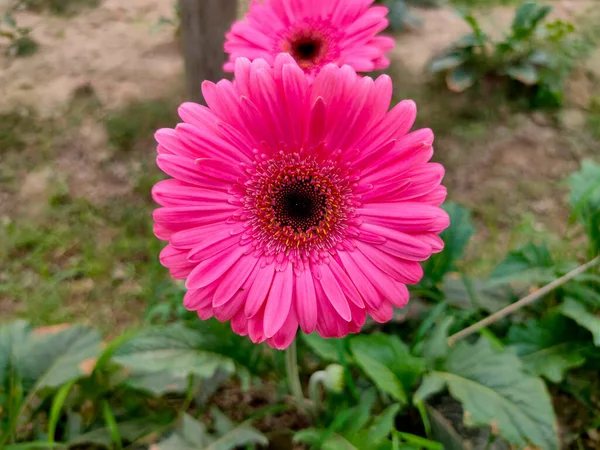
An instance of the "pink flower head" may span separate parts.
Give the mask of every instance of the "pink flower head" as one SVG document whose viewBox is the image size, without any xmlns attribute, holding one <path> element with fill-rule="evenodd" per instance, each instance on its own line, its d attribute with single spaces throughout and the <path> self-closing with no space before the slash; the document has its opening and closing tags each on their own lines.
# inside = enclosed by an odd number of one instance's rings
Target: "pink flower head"
<svg viewBox="0 0 600 450">
<path fill-rule="evenodd" d="M 315 76 L 327 63 L 333 63 L 339 66 L 350 65 L 358 72 L 368 72 L 387 68 L 390 62 L 385 54 L 394 48 L 394 40 L 390 37 L 377 35 L 388 26 L 387 14 L 389 10 L 383 6 L 371 6 L 374 0 L 263 0 L 253 0 L 244 21 L 237 21 L 227 35 L 225 50 L 229 55 L 229 62 L 225 64 L 225 71 L 233 72 L 235 60 L 239 57 L 245 57 L 251 60 L 262 58 L 272 65 L 277 55 L 282 52 L 291 54 L 302 69 L 310 76 Z"/>
<path fill-rule="evenodd" d="M 153 189 L 153 199 L 163 207 L 154 211 L 156 237 L 169 242 L 159 258 L 175 278 L 186 280 L 185 306 L 204 320 L 214 316 L 221 321 L 230 321 L 234 332 L 279 349 L 289 346 L 299 327 L 306 333 L 318 332 L 322 337 L 340 337 L 360 331 L 368 314 L 379 323 L 391 320 L 394 307 L 401 308 L 409 301 L 408 284 L 417 283 L 424 274 L 419 263 L 444 247 L 438 234 L 450 224 L 447 214 L 440 208 L 447 191 L 440 184 L 445 171 L 440 164 L 431 163 L 433 132 L 424 128 L 410 133 L 417 112 L 413 101 L 403 101 L 388 112 L 392 95 L 392 83 L 389 77 L 360 78 L 350 66 L 327 65 L 311 84 L 292 57 L 282 53 L 271 67 L 265 60 L 237 59 L 234 81 L 205 82 L 201 88 L 208 107 L 186 102 L 178 109 L 184 123 L 157 132 L 159 168 L 174 178 L 159 182 Z"/>
</svg>

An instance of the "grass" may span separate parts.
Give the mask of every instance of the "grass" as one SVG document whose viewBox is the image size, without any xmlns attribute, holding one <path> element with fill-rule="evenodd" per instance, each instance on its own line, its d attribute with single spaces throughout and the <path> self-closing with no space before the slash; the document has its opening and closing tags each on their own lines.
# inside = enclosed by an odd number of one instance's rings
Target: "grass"
<svg viewBox="0 0 600 450">
<path fill-rule="evenodd" d="M 22 151 L 26 146 L 26 140 L 25 136 L 28 130 L 30 123 L 30 117 L 31 113 L 27 111 L 13 111 L 1 114 L 0 115 L 0 155 L 12 151 Z"/>
<path fill-rule="evenodd" d="M 54 14 L 61 15 L 66 15 L 68 16 L 76 14 L 86 9 L 97 7 L 100 3 L 100 0 L 19 0 L 18 2 L 26 8 L 32 11 L 40 12 L 43 11 L 48 11 Z"/>
<path fill-rule="evenodd" d="M 594 138 L 598 141 L 600 141 L 600 95 L 592 100 L 590 104 L 588 116 L 588 126 Z"/>
<path fill-rule="evenodd" d="M 3 150 L 3 162 L 0 173 L 0 194 L 7 193 L 14 206 L 0 223 L 0 302 L 3 313 L 2 321 L 21 316 L 36 325 L 75 321 L 92 323 L 106 334 L 114 334 L 145 319 L 146 310 L 154 305 L 181 298 L 181 288 L 172 282 L 168 273 L 159 263 L 158 255 L 164 245 L 153 236 L 151 214 L 155 206 L 150 197 L 150 188 L 162 177 L 155 165 L 152 136 L 157 127 L 175 124 L 175 108 L 172 100 L 139 102 L 106 114 L 93 94 L 86 91 L 75 97 L 65 115 L 53 121 L 42 121 L 32 115 L 13 113 L 2 116 L 0 122 L 0 146 Z M 39 206 L 28 198 L 22 206 L 18 200 L 24 176 L 39 168 L 53 167 L 53 160 L 64 152 L 71 133 L 81 125 L 83 117 L 101 122 L 107 116 L 106 129 L 115 151 L 106 166 L 99 165 L 97 169 L 110 171 L 111 164 L 121 163 L 123 167 L 137 167 L 129 172 L 134 181 L 129 194 L 94 203 L 74 192 L 58 173 L 48 181 Z"/>
<path fill-rule="evenodd" d="M 177 120 L 175 103 L 167 100 L 145 100 L 132 103 L 121 110 L 110 113 L 105 116 L 104 121 L 109 138 L 110 144 L 115 148 L 123 152 L 128 152 L 132 150 L 136 142 L 137 142 L 152 135 L 158 128 L 174 124 Z"/>
</svg>

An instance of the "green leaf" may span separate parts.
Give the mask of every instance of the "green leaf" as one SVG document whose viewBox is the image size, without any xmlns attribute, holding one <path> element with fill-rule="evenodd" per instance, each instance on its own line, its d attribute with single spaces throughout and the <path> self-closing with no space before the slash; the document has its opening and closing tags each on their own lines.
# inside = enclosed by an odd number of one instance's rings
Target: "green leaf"
<svg viewBox="0 0 600 450">
<path fill-rule="evenodd" d="M 195 447 L 203 447 L 211 443 L 212 440 L 208 434 L 205 424 L 196 420 L 194 417 L 184 413 L 179 430 L 180 437 L 185 441 Z"/>
<path fill-rule="evenodd" d="M 301 333 L 302 340 L 325 362 L 334 362 L 339 363 L 339 352 L 335 339 L 326 339 L 321 337 L 316 333 L 314 333 L 309 335 Z M 345 359 L 349 360 L 351 356 L 347 355 Z"/>
<path fill-rule="evenodd" d="M 445 275 L 449 272 L 456 269 L 456 263 L 463 256 L 469 241 L 475 232 L 475 229 L 472 223 L 471 214 L 469 210 L 455 203 L 450 202 L 442 206 L 450 218 L 450 227 L 443 231 L 440 236 L 444 242 L 444 249 L 440 253 L 432 255 L 430 259 L 425 263 L 424 270 L 432 284 L 436 284 L 442 281 Z"/>
<path fill-rule="evenodd" d="M 423 355 L 427 360 L 432 361 L 446 357 L 449 349 L 447 342 L 449 335 L 449 331 L 454 321 L 454 317 L 448 316 L 442 319 L 441 323 L 434 327 L 434 328 L 425 342 L 423 349 Z"/>
<path fill-rule="evenodd" d="M 224 435 L 220 437 L 204 450 L 233 450 L 237 448 L 254 444 L 255 445 L 265 446 L 268 445 L 268 439 L 260 432 L 247 424 L 241 424 L 236 427 Z"/>
<path fill-rule="evenodd" d="M 8 12 L 6 12 L 3 17 L 3 20 L 9 27 L 13 28 L 17 28 L 17 24 L 15 19 L 13 15 Z"/>
<path fill-rule="evenodd" d="M 162 371 L 164 372 L 148 373 L 141 373 L 129 376 L 126 381 L 129 386 L 137 390 L 145 391 L 157 396 L 161 396 L 168 393 L 178 393 L 185 392 L 188 386 L 188 377 L 185 373 L 181 375 L 172 373 L 169 371 Z"/>
<path fill-rule="evenodd" d="M 440 450 L 444 450 L 443 446 L 439 443 L 432 441 L 416 435 L 402 432 L 396 433 L 406 442 L 411 444 L 415 444 L 417 448 L 421 449 Z"/>
<path fill-rule="evenodd" d="M 354 350 L 354 355 L 358 364 L 379 389 L 389 394 L 396 400 L 404 404 L 408 402 L 407 395 L 400 381 L 390 369 L 368 354 L 360 350 Z"/>
<path fill-rule="evenodd" d="M 510 329 L 508 335 L 508 340 L 524 363 L 524 368 L 530 373 L 542 376 L 555 383 L 561 382 L 568 370 L 582 365 L 585 361 L 580 343 L 573 341 L 572 337 L 573 331 L 568 321 L 559 315 L 551 315 L 541 320 L 528 322 L 526 326 L 513 325 Z"/>
<path fill-rule="evenodd" d="M 592 333 L 594 345 L 596 346 L 600 346 L 600 317 L 589 312 L 582 304 L 571 298 L 567 298 L 561 306 L 559 311 L 564 315 L 572 319 L 580 325 L 588 330 Z"/>
<path fill-rule="evenodd" d="M 303 442 L 317 447 L 322 450 L 366 450 L 355 446 L 343 437 L 339 435 L 335 434 L 327 436 L 329 430 L 322 430 L 311 428 L 303 430 L 296 433 L 293 438 L 294 442 Z"/>
<path fill-rule="evenodd" d="M 121 437 L 124 441 L 130 442 L 134 442 L 143 437 L 148 435 L 157 430 L 165 426 L 164 422 L 155 417 L 144 417 L 146 418 L 117 423 L 118 430 Z M 79 447 L 86 444 L 92 444 L 104 447 L 110 447 L 113 442 L 112 431 L 107 427 L 102 427 L 76 437 L 68 442 L 68 448 Z"/>
<path fill-rule="evenodd" d="M 380 389 L 388 394 L 401 403 L 407 403 L 406 390 L 411 389 L 424 370 L 424 361 L 411 355 L 407 346 L 395 336 L 377 333 L 369 336 L 360 336 L 351 340 L 351 348 L 356 362 L 376 385 Z"/>
<path fill-rule="evenodd" d="M 533 243 L 529 243 L 516 251 L 510 252 L 504 260 L 495 268 L 490 276 L 490 283 L 494 286 L 516 282 L 520 282 L 529 285 L 537 283 L 546 283 L 556 279 L 556 263 L 552 257 L 549 250 L 545 244 L 539 245 Z"/>
<path fill-rule="evenodd" d="M 448 304 L 454 307 L 471 311 L 475 309 L 481 309 L 491 313 L 495 312 L 503 307 L 508 305 L 510 298 L 491 282 L 478 279 L 471 279 L 465 276 L 458 277 L 448 276 L 443 279 L 442 291 Z"/>
<path fill-rule="evenodd" d="M 65 444 L 59 443 L 37 442 L 28 442 L 30 443 L 25 443 L 9 445 L 3 448 L 3 450 L 34 450 L 55 449 L 60 449 L 65 448 Z"/>
<path fill-rule="evenodd" d="M 0 386 L 5 386 L 10 384 L 10 380 L 17 376 L 18 352 L 19 347 L 27 340 L 30 330 L 28 323 L 25 321 L 19 320 L 8 324 L 0 326 L 0 355 L 3 355 L 0 359 Z"/>
<path fill-rule="evenodd" d="M 586 160 L 582 163 L 580 171 L 572 174 L 568 181 L 571 189 L 570 200 L 573 210 L 572 215 L 583 224 L 592 245 L 591 252 L 591 256 L 596 256 L 600 251 L 600 165 L 590 160 Z"/>
<path fill-rule="evenodd" d="M 368 438 L 370 442 L 376 443 L 381 441 L 390 435 L 392 430 L 395 430 L 395 419 L 400 409 L 400 405 L 394 404 L 388 407 L 385 411 L 375 418 L 368 432 Z"/>
<path fill-rule="evenodd" d="M 554 412 L 549 395 L 542 380 L 524 372 L 520 361 L 517 356 L 510 352 L 495 352 L 486 339 L 480 339 L 475 346 L 462 342 L 451 350 L 442 370 L 429 373 L 425 378 L 421 387 L 415 395 L 415 400 L 426 398 L 447 386 L 452 396 L 461 402 L 470 426 L 494 426 L 507 441 L 522 448 L 532 443 L 546 450 L 559 449 Z"/>
<path fill-rule="evenodd" d="M 576 210 L 584 205 L 589 205 L 591 210 L 596 210 L 600 209 L 600 165 L 594 161 L 590 160 L 584 160 L 581 165 L 581 169 L 570 176 L 568 180 L 570 188 L 570 194 L 569 199 L 572 207 Z"/>
<path fill-rule="evenodd" d="M 204 350 L 205 341 L 202 334 L 181 324 L 175 324 L 164 327 L 151 327 L 141 331 L 116 350 L 114 360 L 119 364 L 130 369 L 133 375 L 169 373 L 179 376 L 196 375 L 203 378 L 211 378 L 219 371 L 229 374 L 235 373 L 235 362 L 230 358 L 214 352 Z"/>
<path fill-rule="evenodd" d="M 431 432 L 432 437 L 442 444 L 443 444 L 444 450 L 470 450 L 470 448 L 465 445 L 462 438 L 454 428 L 451 422 L 442 415 L 439 411 L 432 407 L 427 406 L 427 412 L 429 416 L 431 424 L 432 434 Z"/>
<path fill-rule="evenodd" d="M 455 52 L 451 54 L 442 56 L 435 59 L 431 62 L 430 67 L 430 71 L 433 73 L 437 73 L 448 70 L 453 69 L 461 65 L 466 61 L 466 57 L 464 54 Z"/>
<path fill-rule="evenodd" d="M 578 280 L 567 283 L 567 284 L 562 287 L 567 296 L 572 297 L 576 299 L 585 304 L 593 309 L 600 308 L 600 294 L 597 287 L 592 288 L 587 286 L 583 284 Z"/>
<path fill-rule="evenodd" d="M 538 24 L 549 14 L 552 9 L 550 6 L 542 6 L 534 2 L 529 2 L 519 6 L 516 11 L 512 26 L 514 38 L 521 39 L 533 33 Z"/>
<path fill-rule="evenodd" d="M 89 328 L 78 326 L 58 326 L 39 328 L 34 330 L 19 351 L 19 366 L 25 388 L 36 392 L 45 387 L 57 387 L 74 379 L 89 375 L 101 350 L 101 340 L 98 332 Z"/>
<path fill-rule="evenodd" d="M 110 432 L 112 444 L 113 442 L 119 450 L 123 447 L 122 439 L 117 422 L 115 418 L 109 403 L 105 400 L 103 403 L 103 415 L 106 427 Z"/>
<path fill-rule="evenodd" d="M 177 431 L 168 438 L 152 446 L 151 450 L 231 450 L 250 445 L 259 445 L 264 446 L 268 445 L 268 439 L 261 433 L 246 423 L 235 426 L 230 423 L 225 427 L 223 414 L 218 411 L 216 419 L 219 421 L 219 426 L 223 431 L 228 430 L 218 436 L 212 436 L 207 433 L 206 426 L 189 415 L 184 413 L 182 421 Z"/>
<path fill-rule="evenodd" d="M 56 428 L 58 424 L 60 418 L 62 414 L 62 410 L 66 400 L 76 380 L 71 380 L 71 381 L 63 385 L 59 390 L 54 397 L 51 408 L 50 413 L 48 425 L 48 439 L 49 443 L 54 443 L 55 437 Z"/>
<path fill-rule="evenodd" d="M 525 63 L 521 65 L 508 67 L 506 70 L 506 74 L 511 78 L 520 82 L 528 86 L 532 86 L 538 83 L 540 79 L 540 75 L 538 71 L 533 64 Z"/>
<path fill-rule="evenodd" d="M 448 73 L 446 77 L 446 82 L 448 89 L 454 92 L 459 93 L 463 92 L 475 84 L 476 79 L 476 75 L 474 71 L 467 69 L 463 66 L 459 66 Z"/>
</svg>

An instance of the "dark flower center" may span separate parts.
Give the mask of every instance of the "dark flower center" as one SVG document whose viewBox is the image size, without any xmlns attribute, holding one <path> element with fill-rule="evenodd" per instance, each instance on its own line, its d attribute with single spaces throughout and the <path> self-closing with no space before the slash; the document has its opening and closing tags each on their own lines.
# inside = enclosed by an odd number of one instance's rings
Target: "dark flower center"
<svg viewBox="0 0 600 450">
<path fill-rule="evenodd" d="M 324 193 L 320 192 L 317 187 L 312 184 L 310 180 L 293 182 L 282 187 L 276 195 L 274 199 L 274 209 L 276 220 L 284 227 L 288 226 L 297 232 L 305 232 L 313 227 L 317 227 L 326 215 L 327 197 Z"/>
<path fill-rule="evenodd" d="M 318 57 L 321 52 L 322 46 L 321 42 L 313 38 L 302 38 L 292 43 L 292 56 L 298 61 L 309 61 L 313 60 Z"/>
</svg>

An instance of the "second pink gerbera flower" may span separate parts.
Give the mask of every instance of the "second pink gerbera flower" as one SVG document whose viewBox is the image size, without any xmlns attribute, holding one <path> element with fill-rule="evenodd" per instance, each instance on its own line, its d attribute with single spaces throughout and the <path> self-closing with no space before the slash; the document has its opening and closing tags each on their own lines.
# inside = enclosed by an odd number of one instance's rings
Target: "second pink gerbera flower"
<svg viewBox="0 0 600 450">
<path fill-rule="evenodd" d="M 387 15 L 388 11 L 384 6 L 371 6 L 374 0 L 263 0 L 252 0 L 249 12 L 243 21 L 236 22 L 227 36 L 225 50 L 229 55 L 229 61 L 225 66 L 225 71 L 233 71 L 235 61 L 239 56 L 251 59 L 261 58 L 272 64 L 279 53 L 285 52 L 291 54 L 302 69 L 310 76 L 314 76 L 328 63 L 351 66 L 358 72 L 367 72 L 384 69 L 389 66 L 389 61 L 385 54 L 394 48 L 394 40 L 386 36 L 378 36 L 388 25 Z"/>
<path fill-rule="evenodd" d="M 264 60 L 237 59 L 234 82 L 204 83 L 202 91 L 209 108 L 188 102 L 179 109 L 183 124 L 157 132 L 159 167 L 173 178 L 158 183 L 152 192 L 156 202 L 163 206 L 154 212 L 156 236 L 169 242 L 160 257 L 175 278 L 186 280 L 185 306 L 204 319 L 230 320 L 234 332 L 281 349 L 290 345 L 299 327 L 306 333 L 318 332 L 323 337 L 340 337 L 360 330 L 368 314 L 379 323 L 391 320 L 394 307 L 403 307 L 410 297 L 406 285 L 418 282 L 424 274 L 419 263 L 444 247 L 438 234 L 450 224 L 447 214 L 439 207 L 447 194 L 441 183 L 444 172 L 442 165 L 428 162 L 433 155 L 431 130 L 423 129 L 408 133 L 415 121 L 416 107 L 412 101 L 403 101 L 388 112 L 392 94 L 391 78 L 360 78 L 351 67 L 326 66 L 311 84 L 290 55 L 281 54 L 271 68 Z"/>
</svg>

